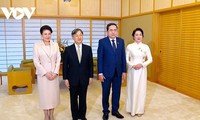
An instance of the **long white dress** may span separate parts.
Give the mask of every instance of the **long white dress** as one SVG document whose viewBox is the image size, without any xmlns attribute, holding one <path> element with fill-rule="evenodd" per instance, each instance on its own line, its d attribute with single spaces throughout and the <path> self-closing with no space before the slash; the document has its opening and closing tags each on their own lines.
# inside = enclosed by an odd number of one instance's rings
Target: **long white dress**
<svg viewBox="0 0 200 120">
<path fill-rule="evenodd" d="M 137 114 L 144 114 L 144 110 L 146 94 L 147 78 L 147 65 L 149 65 L 152 61 L 152 56 L 149 48 L 148 45 L 141 43 L 142 42 L 138 43 L 134 42 L 134 43 L 128 45 L 126 49 L 126 60 L 128 65 L 128 69 L 127 88 L 127 92 L 126 107 L 126 111 L 130 113 L 133 116 Z M 138 70 L 135 70 L 132 66 L 140 63 L 144 66 Z"/>
</svg>

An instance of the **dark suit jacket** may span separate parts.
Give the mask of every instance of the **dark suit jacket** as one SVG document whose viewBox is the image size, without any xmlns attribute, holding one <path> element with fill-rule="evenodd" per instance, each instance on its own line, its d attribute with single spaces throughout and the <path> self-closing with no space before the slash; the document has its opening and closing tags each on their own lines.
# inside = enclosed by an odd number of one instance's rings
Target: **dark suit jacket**
<svg viewBox="0 0 200 120">
<path fill-rule="evenodd" d="M 79 81 L 81 85 L 88 85 L 89 81 L 90 80 L 88 79 L 93 77 L 93 59 L 91 47 L 86 45 L 82 44 L 82 58 L 80 63 L 79 63 L 77 54 L 75 46 L 75 44 L 73 44 L 65 49 L 64 57 L 63 62 L 63 78 L 64 80 L 67 79 L 69 80 L 69 84 L 75 86 L 79 84 Z"/>
<path fill-rule="evenodd" d="M 110 41 L 108 37 L 106 37 L 104 38 L 99 40 L 99 44 L 97 54 L 98 52 L 98 73 L 103 73 L 105 77 L 113 77 L 115 71 L 115 67 L 117 70 L 117 74 L 120 78 L 122 76 L 122 72 L 126 72 L 126 60 L 125 55 L 124 40 L 120 38 L 117 37 L 116 40 L 117 44 L 117 48 L 115 52 L 114 51 Z"/>
</svg>

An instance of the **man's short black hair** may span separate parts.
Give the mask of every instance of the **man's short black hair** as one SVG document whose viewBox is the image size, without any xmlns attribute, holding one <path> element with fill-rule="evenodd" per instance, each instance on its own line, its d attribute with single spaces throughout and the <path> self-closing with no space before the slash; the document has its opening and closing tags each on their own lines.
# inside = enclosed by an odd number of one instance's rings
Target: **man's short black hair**
<svg viewBox="0 0 200 120">
<path fill-rule="evenodd" d="M 113 23 L 111 23 L 107 24 L 107 28 L 106 26 L 108 32 L 109 28 L 109 27 L 113 25 L 116 26 L 117 30 L 118 28 L 117 24 Z"/>
</svg>

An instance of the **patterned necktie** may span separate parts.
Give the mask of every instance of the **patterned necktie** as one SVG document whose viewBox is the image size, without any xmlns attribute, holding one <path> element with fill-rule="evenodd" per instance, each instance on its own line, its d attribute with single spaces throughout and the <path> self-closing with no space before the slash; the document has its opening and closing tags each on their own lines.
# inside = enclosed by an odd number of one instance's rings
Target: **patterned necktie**
<svg viewBox="0 0 200 120">
<path fill-rule="evenodd" d="M 79 63 L 81 62 L 81 54 L 80 49 L 80 45 L 77 45 L 78 49 L 77 52 Z"/>
<path fill-rule="evenodd" d="M 116 47 L 115 40 L 112 40 L 112 45 L 114 52 L 116 51 Z"/>
</svg>

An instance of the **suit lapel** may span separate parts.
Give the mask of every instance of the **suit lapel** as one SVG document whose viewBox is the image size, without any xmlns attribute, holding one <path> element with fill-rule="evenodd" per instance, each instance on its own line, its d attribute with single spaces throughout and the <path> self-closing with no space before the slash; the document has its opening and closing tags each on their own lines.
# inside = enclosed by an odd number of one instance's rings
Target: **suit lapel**
<svg viewBox="0 0 200 120">
<path fill-rule="evenodd" d="M 81 62 L 82 64 L 83 59 L 84 61 L 85 55 L 84 53 L 86 53 L 85 49 L 86 51 L 85 46 L 86 45 L 82 44 L 82 53 Z"/>
<path fill-rule="evenodd" d="M 121 44 L 120 45 L 120 41 L 116 36 L 116 43 L 117 45 L 116 52 L 118 52 Z"/>
<path fill-rule="evenodd" d="M 112 45 L 108 36 L 106 40 L 106 45 L 108 45 L 108 48 L 112 51 L 114 52 Z"/>
<path fill-rule="evenodd" d="M 121 44 L 120 45 L 120 41 L 118 37 L 116 37 L 116 51 L 114 52 L 118 52 Z M 108 46 L 109 46 L 109 47 L 114 53 L 113 47 L 111 43 L 109 38 L 107 37 L 106 41 Z"/>
<path fill-rule="evenodd" d="M 44 52 L 48 58 L 50 57 L 48 53 L 50 52 L 47 50 L 45 45 L 44 42 L 41 42 L 41 47 Z"/>
<path fill-rule="evenodd" d="M 49 52 L 44 43 L 45 42 L 41 42 L 41 47 L 44 52 L 49 59 L 51 59 L 51 58 L 53 54 L 53 50 L 54 52 L 55 47 L 52 41 L 50 41 L 50 50 Z"/>
<path fill-rule="evenodd" d="M 53 43 L 54 42 L 50 41 L 50 52 L 49 57 L 52 57 L 54 49 L 55 48 Z"/>
<path fill-rule="evenodd" d="M 73 47 L 72 51 L 74 55 L 76 61 L 79 63 L 78 57 L 75 45 L 74 43 L 72 46 Z"/>
</svg>

